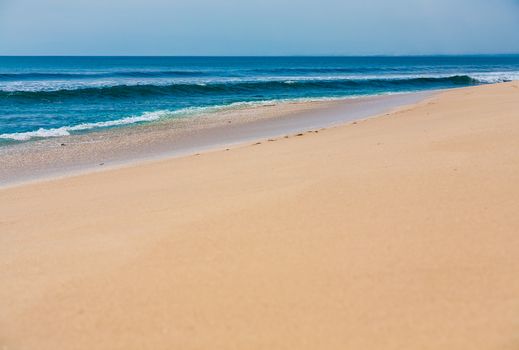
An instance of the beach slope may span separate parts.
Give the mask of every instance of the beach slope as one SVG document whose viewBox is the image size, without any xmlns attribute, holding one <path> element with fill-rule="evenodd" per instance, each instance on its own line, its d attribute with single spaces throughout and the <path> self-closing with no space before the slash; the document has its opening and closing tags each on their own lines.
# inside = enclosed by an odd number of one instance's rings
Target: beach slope
<svg viewBox="0 0 519 350">
<path fill-rule="evenodd" d="M 388 114 L 337 127 L 202 154 L 14 187 L 0 190 L 0 349 L 241 349 L 341 349 L 421 349 L 519 349 L 519 82 L 514 82 L 441 92 L 425 101 Z"/>
</svg>

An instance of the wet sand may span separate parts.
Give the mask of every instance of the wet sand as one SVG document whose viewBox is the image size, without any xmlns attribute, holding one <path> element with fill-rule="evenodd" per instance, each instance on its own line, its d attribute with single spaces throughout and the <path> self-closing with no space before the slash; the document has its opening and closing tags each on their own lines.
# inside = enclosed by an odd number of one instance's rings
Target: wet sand
<svg viewBox="0 0 519 350">
<path fill-rule="evenodd" d="M 0 147 L 0 186 L 10 185 L 60 176 L 83 173 L 147 161 L 188 155 L 215 149 L 224 149 L 232 145 L 258 141 L 291 133 L 303 132 L 317 128 L 327 127 L 388 111 L 400 106 L 417 102 L 432 94 L 432 92 L 365 97 L 332 101 L 298 102 L 272 104 L 253 107 L 224 109 L 215 113 L 208 113 L 181 119 L 171 119 L 145 125 L 113 129 L 70 136 L 47 139 L 35 142 L 18 143 L 8 147 Z"/>
</svg>

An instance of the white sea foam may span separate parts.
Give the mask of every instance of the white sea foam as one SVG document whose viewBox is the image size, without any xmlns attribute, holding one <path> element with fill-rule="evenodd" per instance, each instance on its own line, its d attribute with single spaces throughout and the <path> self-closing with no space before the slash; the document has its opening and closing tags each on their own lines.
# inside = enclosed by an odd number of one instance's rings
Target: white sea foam
<svg viewBox="0 0 519 350">
<path fill-rule="evenodd" d="M 355 80 L 363 81 L 368 80 L 399 80 L 423 78 L 435 79 L 456 76 L 468 76 L 482 83 L 495 83 L 519 79 L 519 72 L 515 71 L 487 72 L 477 72 L 451 71 L 453 72 L 433 73 L 381 74 L 366 74 L 360 73 L 325 75 L 307 75 L 303 76 L 291 75 L 282 75 L 262 77 L 257 77 L 231 78 L 227 77 L 205 78 L 128 78 L 70 81 L 72 80 L 45 80 L 5 82 L 0 82 L 0 91 L 9 92 L 23 91 L 28 92 L 70 90 L 75 90 L 89 88 L 106 88 L 124 85 L 129 86 L 148 85 L 165 86 L 175 84 L 195 84 L 201 86 L 205 86 L 209 84 L 276 82 L 282 82 L 288 84 L 307 81 L 322 81 Z"/>
<path fill-rule="evenodd" d="M 126 125 L 143 122 L 147 122 L 157 120 L 171 113 L 170 111 L 157 111 L 155 112 L 148 112 L 138 116 L 127 117 L 115 120 L 91 123 L 85 123 L 72 126 L 65 126 L 57 128 L 49 128 L 51 129 L 39 128 L 38 130 L 26 132 L 0 134 L 0 139 L 9 139 L 19 141 L 25 141 L 34 138 L 46 138 L 66 136 L 70 135 L 70 132 L 88 130 L 98 128 Z"/>
<path fill-rule="evenodd" d="M 509 81 L 519 80 L 519 72 L 487 72 L 483 73 L 479 73 L 468 75 L 482 83 L 497 83 Z"/>
</svg>

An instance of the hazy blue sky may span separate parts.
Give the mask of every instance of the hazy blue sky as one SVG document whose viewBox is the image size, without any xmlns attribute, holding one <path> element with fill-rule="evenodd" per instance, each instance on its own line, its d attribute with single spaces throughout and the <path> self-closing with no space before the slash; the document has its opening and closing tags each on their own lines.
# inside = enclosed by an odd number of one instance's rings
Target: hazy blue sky
<svg viewBox="0 0 519 350">
<path fill-rule="evenodd" d="M 0 0 L 0 54 L 121 55 L 309 55 L 401 54 L 519 53 L 519 0 L 259 0 L 4 0 Z"/>
</svg>

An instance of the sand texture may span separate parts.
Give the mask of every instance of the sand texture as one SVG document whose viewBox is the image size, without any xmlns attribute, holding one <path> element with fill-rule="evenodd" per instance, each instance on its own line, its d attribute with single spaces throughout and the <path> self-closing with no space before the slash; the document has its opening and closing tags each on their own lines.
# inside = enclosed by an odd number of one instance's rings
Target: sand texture
<svg viewBox="0 0 519 350">
<path fill-rule="evenodd" d="M 253 349 L 322 350 L 405 350 L 519 349 L 519 82 L 447 91 L 399 111 L 345 125 L 221 150 L 0 190 L 0 349 L 89 349 L 167 349 L 248 350 Z"/>
</svg>

